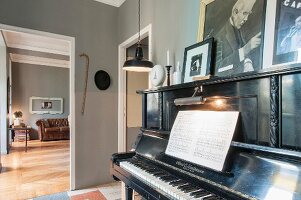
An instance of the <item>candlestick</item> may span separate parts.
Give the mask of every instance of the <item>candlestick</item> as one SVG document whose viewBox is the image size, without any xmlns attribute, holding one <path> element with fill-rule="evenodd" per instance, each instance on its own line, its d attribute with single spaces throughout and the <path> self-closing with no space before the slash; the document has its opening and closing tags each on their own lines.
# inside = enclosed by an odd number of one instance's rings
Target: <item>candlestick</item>
<svg viewBox="0 0 301 200">
<path fill-rule="evenodd" d="M 167 70 L 167 86 L 170 86 L 170 68 L 173 66 L 168 66 L 170 65 L 166 66 L 165 66 Z"/>
<path fill-rule="evenodd" d="M 167 51 L 167 66 L 171 65 L 170 64 L 170 53 L 168 49 Z"/>
</svg>

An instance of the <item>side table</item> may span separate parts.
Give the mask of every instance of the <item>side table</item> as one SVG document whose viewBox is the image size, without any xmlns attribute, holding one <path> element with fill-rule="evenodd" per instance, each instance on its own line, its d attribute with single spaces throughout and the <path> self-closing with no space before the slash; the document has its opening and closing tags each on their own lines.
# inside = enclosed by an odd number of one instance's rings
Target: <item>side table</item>
<svg viewBox="0 0 301 200">
<path fill-rule="evenodd" d="M 27 152 L 27 148 L 28 134 L 31 129 L 31 127 L 29 126 L 26 126 L 22 127 L 12 127 L 7 129 L 11 131 L 25 130 L 25 152 Z"/>
</svg>

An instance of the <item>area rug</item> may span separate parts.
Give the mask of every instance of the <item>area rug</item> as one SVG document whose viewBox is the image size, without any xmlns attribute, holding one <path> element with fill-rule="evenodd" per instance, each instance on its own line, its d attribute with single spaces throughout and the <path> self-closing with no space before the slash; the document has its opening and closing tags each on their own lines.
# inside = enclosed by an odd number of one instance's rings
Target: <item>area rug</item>
<svg viewBox="0 0 301 200">
<path fill-rule="evenodd" d="M 68 194 L 69 193 L 65 192 L 49 195 L 47 195 L 35 198 L 32 200 L 109 200 L 98 190 L 94 190 L 96 191 L 93 191 L 85 193 L 72 196 L 68 196 Z"/>
<path fill-rule="evenodd" d="M 69 197 L 67 192 L 61 192 L 63 193 L 59 193 L 48 195 L 43 196 L 32 199 L 34 200 L 68 200 L 71 198 Z"/>
<path fill-rule="evenodd" d="M 110 184 L 110 185 L 94 188 L 80 190 L 67 192 L 63 192 L 49 195 L 47 195 L 35 198 L 32 200 L 120 200 L 121 198 L 121 188 L 120 184 Z"/>
</svg>

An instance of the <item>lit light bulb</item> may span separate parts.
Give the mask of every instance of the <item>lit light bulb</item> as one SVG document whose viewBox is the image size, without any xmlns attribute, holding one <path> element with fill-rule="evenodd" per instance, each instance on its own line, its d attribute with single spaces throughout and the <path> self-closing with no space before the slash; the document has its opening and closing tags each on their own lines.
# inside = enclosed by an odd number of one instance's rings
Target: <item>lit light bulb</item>
<svg viewBox="0 0 301 200">
<path fill-rule="evenodd" d="M 219 99 L 215 101 L 216 108 L 217 107 L 222 107 L 224 103 L 223 102 L 221 99 Z"/>
</svg>

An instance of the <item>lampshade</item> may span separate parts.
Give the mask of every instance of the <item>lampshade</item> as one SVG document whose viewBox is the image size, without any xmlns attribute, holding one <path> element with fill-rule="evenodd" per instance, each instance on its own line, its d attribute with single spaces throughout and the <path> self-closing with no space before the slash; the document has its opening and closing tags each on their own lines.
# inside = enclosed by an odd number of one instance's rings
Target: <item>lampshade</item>
<svg viewBox="0 0 301 200">
<path fill-rule="evenodd" d="M 125 61 L 123 68 L 123 70 L 129 71 L 142 72 L 150 72 L 154 65 L 153 64 L 153 63 L 143 58 L 143 50 L 140 43 L 141 42 L 140 39 L 140 0 L 138 0 L 138 26 L 139 30 L 138 31 L 139 35 L 137 45 L 135 56 L 135 58 L 130 60 Z"/>
<path fill-rule="evenodd" d="M 142 47 L 138 44 L 136 49 L 135 58 L 130 60 L 127 60 L 124 64 L 123 69 L 128 71 L 143 72 L 150 72 L 153 67 L 153 63 L 143 58 L 143 52 Z"/>
</svg>

